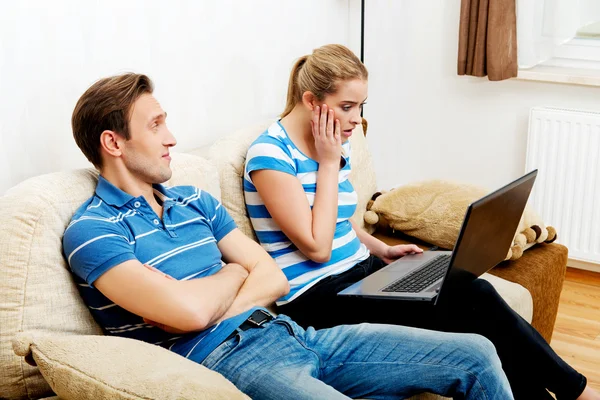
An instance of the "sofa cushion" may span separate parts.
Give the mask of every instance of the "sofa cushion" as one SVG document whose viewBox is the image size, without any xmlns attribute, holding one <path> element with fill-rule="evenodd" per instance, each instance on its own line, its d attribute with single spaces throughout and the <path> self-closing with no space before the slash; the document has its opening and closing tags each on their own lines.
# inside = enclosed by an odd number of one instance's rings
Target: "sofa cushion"
<svg viewBox="0 0 600 400">
<path fill-rule="evenodd" d="M 29 331 L 39 335 L 60 333 L 66 335 L 97 335 L 102 333 L 80 298 L 62 255 L 62 238 L 64 230 L 75 210 L 93 194 L 97 180 L 97 173 L 93 168 L 45 175 L 32 178 L 12 188 L 0 200 L 0 211 L 3 217 L 3 228 L 0 233 L 0 393 L 9 399 L 38 398 L 50 393 L 50 389 L 39 373 L 38 369 L 27 364 L 12 351 L 10 343 L 15 334 L 20 331 Z M 166 184 L 189 184 L 206 188 L 218 197 L 219 185 L 216 168 L 207 161 L 188 154 L 173 154 L 173 178 Z"/>
<path fill-rule="evenodd" d="M 358 226 L 372 233 L 375 227 L 365 226 L 363 216 L 366 211 L 366 207 L 368 202 L 377 189 L 376 176 L 371 153 L 368 148 L 367 140 L 363 131 L 363 125 L 358 125 L 350 138 L 352 151 L 351 158 L 351 165 L 352 171 L 349 179 L 352 183 L 358 195 L 358 199 L 357 208 L 352 219 Z"/>
<path fill-rule="evenodd" d="M 488 273 L 484 273 L 480 278 L 486 280 L 493 285 L 496 290 L 507 304 L 518 314 L 529 323 L 531 323 L 533 316 L 533 299 L 530 292 L 520 284 L 509 281 Z"/>
<path fill-rule="evenodd" d="M 237 225 L 246 235 L 256 241 L 256 237 L 246 210 L 243 189 L 243 175 L 247 150 L 254 140 L 270 126 L 275 121 L 271 120 L 255 126 L 237 131 L 230 136 L 219 140 L 212 145 L 208 151 L 210 160 L 214 162 L 218 169 L 221 186 L 222 203 L 227 208 Z M 376 189 L 376 179 L 371 155 L 368 148 L 362 125 L 357 125 L 350 139 L 352 151 L 351 160 L 352 173 L 349 178 L 358 194 L 358 202 L 356 211 L 352 219 L 359 227 L 364 227 L 363 217 L 367 203 Z M 188 153 L 202 156 L 207 154 L 206 148 L 198 148 Z"/>
<path fill-rule="evenodd" d="M 217 168 L 220 182 L 221 196 L 221 201 L 232 217 L 240 230 L 249 237 L 256 241 L 256 238 L 246 211 L 243 189 L 243 176 L 245 160 L 247 151 L 252 142 L 263 132 L 264 132 L 273 121 L 268 121 L 263 123 L 239 130 L 231 135 L 217 141 L 209 148 L 208 153 L 209 158 Z M 203 156 L 207 154 L 206 147 L 190 150 L 189 153 L 194 155 Z"/>
<path fill-rule="evenodd" d="M 171 165 L 173 173 L 171 179 L 163 184 L 169 186 L 191 185 L 200 188 L 209 193 L 217 199 L 221 199 L 221 192 L 218 171 L 214 163 L 203 157 L 186 153 L 172 153 L 172 161 Z"/>
<path fill-rule="evenodd" d="M 230 382 L 218 373 L 158 346 L 126 338 L 102 336 L 60 336 L 38 337 L 21 334 L 12 342 L 15 352 L 30 359 L 32 355 L 42 374 L 53 390 L 63 400 L 77 400 L 85 398 L 101 400 L 106 399 L 196 399 L 249 399 Z"/>
</svg>

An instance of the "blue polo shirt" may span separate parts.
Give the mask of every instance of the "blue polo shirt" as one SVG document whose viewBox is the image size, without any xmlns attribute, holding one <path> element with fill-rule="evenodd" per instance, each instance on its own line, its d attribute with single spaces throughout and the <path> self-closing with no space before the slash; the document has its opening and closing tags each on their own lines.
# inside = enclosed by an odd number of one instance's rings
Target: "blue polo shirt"
<svg viewBox="0 0 600 400">
<path fill-rule="evenodd" d="M 135 197 L 122 191 L 100 176 L 94 196 L 84 203 L 75 213 L 63 236 L 63 251 L 82 297 L 95 319 L 107 334 L 136 339 L 165 347 L 199 363 L 246 319 L 254 309 L 226 320 L 204 331 L 178 335 L 171 334 L 145 323 L 142 318 L 116 305 L 93 286 L 96 279 L 113 267 L 132 259 L 148 264 L 179 280 L 197 279 L 214 274 L 222 268 L 223 264 L 217 243 L 236 227 L 234 221 L 218 200 L 206 192 L 191 186 L 183 186 L 168 188 L 161 185 L 153 185 L 155 196 L 163 202 L 163 219 L 158 217 L 143 196 Z"/>
</svg>

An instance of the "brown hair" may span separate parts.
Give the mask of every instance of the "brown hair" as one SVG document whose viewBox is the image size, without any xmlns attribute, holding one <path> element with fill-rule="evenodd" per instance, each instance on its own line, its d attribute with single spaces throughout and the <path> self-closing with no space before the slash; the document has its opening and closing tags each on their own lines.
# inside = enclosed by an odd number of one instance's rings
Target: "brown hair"
<svg viewBox="0 0 600 400">
<path fill-rule="evenodd" d="M 143 93 L 153 93 L 153 83 L 146 75 L 130 73 L 105 78 L 96 82 L 81 96 L 76 105 L 72 117 L 72 128 L 75 141 L 88 160 L 98 168 L 102 167 L 102 162 L 99 149 L 101 133 L 106 130 L 111 130 L 123 136 L 127 141 L 130 137 L 129 126 L 130 114 L 134 103 Z"/>
<path fill-rule="evenodd" d="M 305 55 L 298 60 L 293 67 L 290 76 L 288 87 L 286 106 L 281 116 L 284 117 L 292 111 L 296 104 L 302 101 L 303 92 L 310 91 L 320 100 L 324 99 L 325 95 L 333 94 L 337 91 L 336 82 L 357 78 L 368 80 L 368 72 L 365 66 L 351 50 L 344 46 L 336 44 L 331 44 L 315 49 L 311 55 Z"/>
</svg>

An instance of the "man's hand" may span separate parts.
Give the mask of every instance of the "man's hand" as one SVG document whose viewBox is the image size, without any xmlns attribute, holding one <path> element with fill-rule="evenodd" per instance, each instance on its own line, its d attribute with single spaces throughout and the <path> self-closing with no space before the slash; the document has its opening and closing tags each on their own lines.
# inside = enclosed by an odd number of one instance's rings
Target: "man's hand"
<svg viewBox="0 0 600 400">
<path fill-rule="evenodd" d="M 385 252 L 382 254 L 381 259 L 387 264 L 388 264 L 406 255 L 413 254 L 419 254 L 424 251 L 414 244 L 404 245 L 388 246 Z"/>
</svg>

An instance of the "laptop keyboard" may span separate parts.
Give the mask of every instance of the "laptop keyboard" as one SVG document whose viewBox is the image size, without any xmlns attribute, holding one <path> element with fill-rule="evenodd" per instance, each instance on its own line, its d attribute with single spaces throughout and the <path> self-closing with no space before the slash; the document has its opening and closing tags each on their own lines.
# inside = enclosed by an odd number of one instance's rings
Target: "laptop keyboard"
<svg viewBox="0 0 600 400">
<path fill-rule="evenodd" d="M 447 254 L 438 256 L 431 260 L 421 268 L 416 270 L 394 282 L 381 290 L 384 292 L 401 292 L 418 293 L 443 277 L 447 270 L 450 261 L 451 255 Z"/>
</svg>

